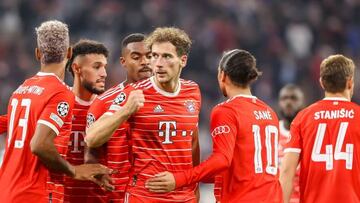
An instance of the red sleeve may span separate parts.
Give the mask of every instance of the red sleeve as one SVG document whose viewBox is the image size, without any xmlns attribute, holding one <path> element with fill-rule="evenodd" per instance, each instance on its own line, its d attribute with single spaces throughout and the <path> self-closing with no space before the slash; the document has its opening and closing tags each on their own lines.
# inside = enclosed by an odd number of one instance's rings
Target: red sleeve
<svg viewBox="0 0 360 203">
<path fill-rule="evenodd" d="M 125 105 L 128 99 L 128 97 L 131 91 L 135 89 L 135 88 L 129 85 L 127 86 L 126 86 L 124 90 L 119 93 L 113 101 L 112 105 L 109 108 L 105 114 L 110 115 L 114 114 L 117 111 L 121 109 L 121 107 Z"/>
<path fill-rule="evenodd" d="M 7 132 L 7 115 L 0 115 L 0 134 L 4 134 L 3 133 Z"/>
<path fill-rule="evenodd" d="M 208 159 L 192 169 L 182 172 L 174 173 L 175 178 L 176 182 L 176 188 L 195 183 L 205 179 L 208 180 L 212 178 L 217 174 L 222 171 L 226 169 L 230 166 L 232 161 L 235 144 L 237 133 L 237 120 L 233 110 L 222 106 L 217 106 L 219 107 L 215 107 L 211 115 L 211 134 L 213 142 L 213 152 Z"/>
<path fill-rule="evenodd" d="M 37 122 L 45 125 L 51 128 L 58 135 L 61 129 L 66 126 L 66 127 L 71 126 L 72 116 L 72 112 L 74 105 L 74 95 L 69 91 L 62 91 L 52 97 L 47 104 L 42 112 L 38 121 Z"/>
<path fill-rule="evenodd" d="M 105 100 L 101 100 L 97 98 L 91 105 L 87 113 L 86 128 L 88 128 L 97 120 L 106 112 L 108 108 L 105 107 Z"/>
<path fill-rule="evenodd" d="M 285 146 L 284 153 L 291 152 L 300 153 L 301 151 L 301 138 L 300 129 L 302 114 L 300 111 L 291 124 L 290 129 L 290 140 Z"/>
</svg>

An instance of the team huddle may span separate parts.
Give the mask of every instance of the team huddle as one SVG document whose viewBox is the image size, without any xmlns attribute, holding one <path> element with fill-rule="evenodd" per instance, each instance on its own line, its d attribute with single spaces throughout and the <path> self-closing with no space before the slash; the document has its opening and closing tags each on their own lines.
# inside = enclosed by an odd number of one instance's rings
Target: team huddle
<svg viewBox="0 0 360 203">
<path fill-rule="evenodd" d="M 360 162 L 360 150 L 357 146 L 360 142 L 360 107 L 351 101 L 354 88 L 355 65 L 352 60 L 342 55 L 332 55 L 322 61 L 320 68 L 320 83 L 326 97 L 303 109 L 303 93 L 296 85 L 287 85 L 280 91 L 279 103 L 283 120 L 279 120 L 274 110 L 251 93 L 252 84 L 263 74 L 257 69 L 256 58 L 248 51 L 236 49 L 225 52 L 219 62 L 217 78 L 219 88 L 227 100 L 215 106 L 211 111 L 209 137 L 213 143 L 213 151 L 207 159 L 200 163 L 200 152 L 198 136 L 199 115 L 201 108 L 201 93 L 197 82 L 180 78 L 182 70 L 186 66 L 191 46 L 191 39 L 183 30 L 173 27 L 160 27 L 147 35 L 136 33 L 127 36 L 122 40 L 120 62 L 127 72 L 126 80 L 105 91 L 109 50 L 100 42 L 82 39 L 71 47 L 68 26 L 60 21 L 46 21 L 36 28 L 37 44 L 35 55 L 40 64 L 40 71 L 34 76 L 26 80 L 13 93 L 8 103 L 7 114 L 0 117 L 0 134 L 6 132 L 6 148 L 0 172 L 0 202 L 9 203 L 32 202 L 97 202 L 154 203 L 181 202 L 190 203 L 199 201 L 198 182 L 213 183 L 216 202 L 325 202 L 360 202 Z M 74 78 L 72 87 L 68 87 L 63 81 L 66 69 Z"/>
</svg>

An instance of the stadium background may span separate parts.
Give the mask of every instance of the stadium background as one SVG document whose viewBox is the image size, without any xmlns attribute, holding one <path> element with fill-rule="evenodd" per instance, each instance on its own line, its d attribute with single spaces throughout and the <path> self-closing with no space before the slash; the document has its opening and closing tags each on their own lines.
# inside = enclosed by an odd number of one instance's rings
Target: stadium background
<svg viewBox="0 0 360 203">
<path fill-rule="evenodd" d="M 200 125 L 200 131 L 202 158 L 204 159 L 211 150 L 211 145 L 208 129 L 208 119 L 211 108 L 223 99 L 218 89 L 216 78 L 218 61 L 223 51 L 235 48 L 247 49 L 257 57 L 258 67 L 264 73 L 252 90 L 254 94 L 277 109 L 277 95 L 280 88 L 287 83 L 299 84 L 305 92 L 307 104 L 323 97 L 318 83 L 319 73 L 319 65 L 322 59 L 330 54 L 341 53 L 354 59 L 355 64 L 359 64 L 360 42 L 360 0 L 320 0 L 316 1 L 306 0 L 195 0 L 155 0 L 151 1 L 137 0 L 104 0 L 100 1 L 92 0 L 75 1 L 71 0 L 1 0 L 0 7 L 0 113 L 5 114 L 9 96 L 22 81 L 36 73 L 40 67 L 34 58 L 34 49 L 36 45 L 34 28 L 44 20 L 57 19 L 66 22 L 70 28 L 71 42 L 75 42 L 81 38 L 89 38 L 105 43 L 111 52 L 109 59 L 107 86 L 110 87 L 126 78 L 125 74 L 119 63 L 120 43 L 122 38 L 129 33 L 136 32 L 149 33 L 157 26 L 176 26 L 185 30 L 194 40 L 187 67 L 184 69 L 182 77 L 196 81 L 201 87 L 203 100 Z M 208 187 L 202 186 L 202 202 L 209 202 L 212 198 L 212 190 Z M 355 90 L 354 101 L 360 101 L 359 84 Z M 66 82 L 71 85 L 71 76 L 67 75 Z"/>
</svg>

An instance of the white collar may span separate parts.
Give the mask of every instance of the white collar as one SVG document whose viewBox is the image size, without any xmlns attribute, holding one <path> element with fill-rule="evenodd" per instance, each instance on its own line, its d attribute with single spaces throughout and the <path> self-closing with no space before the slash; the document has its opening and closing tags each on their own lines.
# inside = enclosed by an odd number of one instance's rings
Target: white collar
<svg viewBox="0 0 360 203">
<path fill-rule="evenodd" d="M 39 71 L 36 75 L 39 76 L 55 76 L 61 83 L 65 84 L 64 81 L 59 78 L 55 73 L 51 73 L 50 71 L 50 73 L 44 72 Z"/>
<path fill-rule="evenodd" d="M 82 100 L 82 99 L 76 96 L 75 97 L 75 101 L 79 104 L 85 106 L 90 106 L 93 102 L 96 97 L 96 95 L 92 100 L 88 101 Z"/>
<path fill-rule="evenodd" d="M 171 93 L 163 90 L 156 85 L 155 80 L 153 75 L 150 79 L 151 82 L 155 90 L 159 92 L 161 94 L 168 97 L 174 97 L 178 95 L 181 89 L 181 86 L 180 79 L 179 79 L 177 88 L 175 92 Z"/>
<path fill-rule="evenodd" d="M 239 97 L 251 98 L 252 99 L 257 99 L 257 97 L 252 95 L 238 94 L 239 95 L 236 95 L 230 99 L 233 99 Z"/>
<path fill-rule="evenodd" d="M 349 101 L 349 100 L 343 97 L 326 97 L 322 100 L 328 100 L 335 101 L 333 100 L 338 101 Z"/>
</svg>

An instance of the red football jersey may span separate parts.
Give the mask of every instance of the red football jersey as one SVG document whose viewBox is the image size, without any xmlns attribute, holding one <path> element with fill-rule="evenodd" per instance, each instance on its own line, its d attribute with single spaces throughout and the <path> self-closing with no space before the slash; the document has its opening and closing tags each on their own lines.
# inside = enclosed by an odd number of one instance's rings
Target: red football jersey
<svg viewBox="0 0 360 203">
<path fill-rule="evenodd" d="M 1 115 L 0 118 L 0 134 L 5 133 L 7 130 L 7 115 Z"/>
<path fill-rule="evenodd" d="M 176 182 L 176 186 L 179 187 L 212 177 L 221 175 L 223 179 L 217 183 L 222 183 L 221 188 L 220 202 L 277 202 L 282 202 L 282 192 L 278 177 L 278 126 L 279 122 L 277 117 L 273 110 L 263 102 L 253 96 L 242 95 L 238 95 L 214 107 L 211 116 L 211 134 L 213 141 L 213 153 L 208 159 L 192 169 L 180 172 L 174 174 Z"/>
<path fill-rule="evenodd" d="M 150 193 L 144 186 L 145 181 L 149 178 L 160 172 L 167 171 L 176 172 L 192 168 L 192 135 L 197 130 L 201 98 L 199 87 L 195 82 L 180 79 L 177 90 L 173 93 L 166 92 L 157 87 L 154 81 L 154 77 L 129 85 L 115 98 L 114 103 L 110 108 L 108 113 L 113 113 L 124 105 L 130 92 L 135 89 L 142 90 L 145 96 L 145 104 L 138 112 L 134 114 L 128 119 L 132 148 L 133 165 L 131 169 L 131 178 L 128 185 L 127 192 L 133 196 L 144 197 L 151 199 L 163 201 L 189 201 L 195 199 L 194 191 L 196 184 L 181 188 L 169 193 L 161 194 Z"/>
<path fill-rule="evenodd" d="M 300 153 L 300 202 L 315 202 L 319 203 L 344 202 L 349 203 L 360 202 L 360 180 L 359 176 L 360 172 L 360 143 L 360 110 L 357 104 L 350 102 L 343 98 L 327 98 L 317 102 L 298 113 L 291 125 L 291 140 L 286 146 L 285 152 L 291 152 Z"/>
<path fill-rule="evenodd" d="M 70 133 L 71 125 L 72 110 L 74 103 L 74 97 L 72 93 L 68 88 L 55 74 L 39 72 L 36 76 L 26 80 L 12 95 L 9 101 L 8 111 L 9 119 L 8 139 L 7 146 L 2 167 L 0 171 L 0 198 L 2 203 L 33 202 L 46 202 L 46 179 L 48 175 L 48 171 L 40 161 L 37 156 L 33 155 L 30 148 L 30 143 L 38 123 L 48 126 L 58 134 L 64 131 Z"/>
<path fill-rule="evenodd" d="M 49 202 L 51 198 L 52 203 L 73 202 L 102 202 L 98 200 L 104 198 L 105 194 L 99 187 L 98 185 L 90 181 L 83 181 L 75 180 L 70 177 L 58 173 L 54 173 L 50 172 L 50 177 L 48 181 Z M 73 111 L 72 126 L 71 133 L 61 137 L 61 139 L 55 138 L 55 144 L 60 154 L 70 163 L 74 165 L 79 165 L 84 163 L 84 137 L 85 133 L 86 121 L 87 112 L 90 106 L 91 102 L 84 101 L 77 97 L 75 97 L 75 103 Z M 94 196 L 87 191 L 94 190 L 99 190 L 103 195 L 103 197 Z"/>
<path fill-rule="evenodd" d="M 284 121 L 281 120 L 279 123 L 280 136 L 279 137 L 279 164 L 281 165 L 282 158 L 284 157 L 284 148 L 288 142 L 289 142 L 291 137 L 290 135 L 290 131 L 286 129 L 284 125 Z M 300 168 L 298 165 L 294 179 L 293 184 L 293 191 L 290 198 L 290 203 L 299 203 L 300 199 L 300 189 L 299 182 Z"/>
<path fill-rule="evenodd" d="M 129 179 L 129 171 L 130 167 L 129 156 L 129 145 L 127 137 L 127 128 L 128 124 L 126 123 L 118 128 L 111 137 L 106 144 L 101 147 L 101 153 L 100 155 L 102 163 L 110 168 L 118 171 L 118 173 L 111 176 L 115 190 L 107 193 L 108 201 L 115 202 L 123 202 L 125 194 L 125 189 Z M 123 83 L 121 83 L 113 87 L 108 90 L 97 98 L 95 100 L 88 111 L 87 120 L 88 128 L 94 122 L 102 116 L 108 110 L 111 105 L 113 101 L 117 96 L 124 88 Z M 95 193 L 99 194 L 100 190 Z"/>
</svg>

